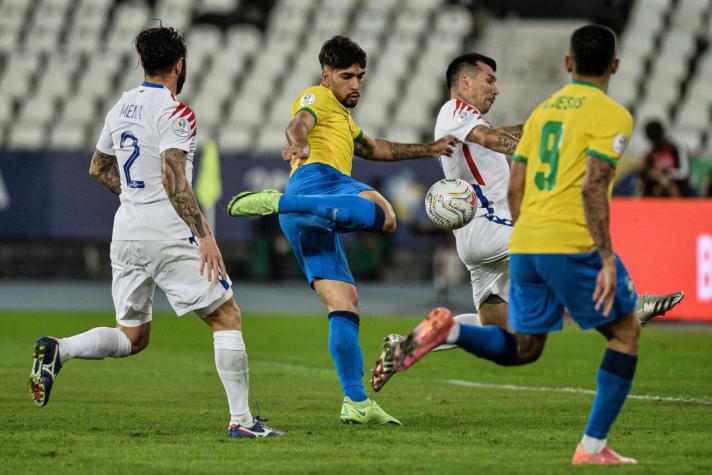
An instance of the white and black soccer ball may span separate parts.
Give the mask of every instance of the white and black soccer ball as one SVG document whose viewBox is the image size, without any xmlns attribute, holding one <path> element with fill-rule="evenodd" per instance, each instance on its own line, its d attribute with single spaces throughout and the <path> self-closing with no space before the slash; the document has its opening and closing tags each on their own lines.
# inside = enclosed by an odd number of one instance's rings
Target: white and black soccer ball
<svg viewBox="0 0 712 475">
<path fill-rule="evenodd" d="M 440 180 L 431 186 L 425 198 L 425 206 L 426 212 L 431 221 L 441 229 L 450 230 L 458 229 L 466 225 L 474 218 L 477 206 L 476 196 L 471 185 L 459 178 Z"/>
</svg>

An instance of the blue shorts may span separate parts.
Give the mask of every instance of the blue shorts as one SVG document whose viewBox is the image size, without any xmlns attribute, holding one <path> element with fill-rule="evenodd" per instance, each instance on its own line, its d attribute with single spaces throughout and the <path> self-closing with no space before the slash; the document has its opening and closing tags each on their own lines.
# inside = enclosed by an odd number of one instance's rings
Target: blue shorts
<svg viewBox="0 0 712 475">
<path fill-rule="evenodd" d="M 317 216 L 306 214 L 290 214 L 279 214 L 279 221 L 283 232 L 290 243 L 298 262 L 310 286 L 317 279 L 326 279 L 354 283 L 340 235 L 333 222 Z M 291 177 L 285 190 L 285 194 L 304 195 L 355 195 L 374 188 L 360 182 L 328 165 L 320 163 L 315 163 L 300 167 Z"/>
<path fill-rule="evenodd" d="M 609 317 L 604 317 L 601 311 L 594 309 L 595 303 L 592 298 L 601 264 L 599 255 L 595 251 L 590 253 L 574 254 L 512 254 L 510 258 L 511 284 L 509 306 L 509 324 L 517 332 L 528 334 L 540 334 L 562 329 L 565 307 L 581 328 L 586 329 L 608 324 L 629 313 L 634 309 L 638 297 L 630 276 L 620 259 L 616 254 L 617 286 L 615 299 Z"/>
</svg>

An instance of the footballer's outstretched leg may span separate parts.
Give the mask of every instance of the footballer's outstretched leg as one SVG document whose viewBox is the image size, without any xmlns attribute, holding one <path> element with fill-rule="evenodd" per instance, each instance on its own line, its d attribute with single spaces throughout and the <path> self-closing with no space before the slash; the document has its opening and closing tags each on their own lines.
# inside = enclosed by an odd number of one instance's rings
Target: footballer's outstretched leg
<svg viewBox="0 0 712 475">
<path fill-rule="evenodd" d="M 35 403 L 42 407 L 48 404 L 54 381 L 61 369 L 62 365 L 59 352 L 59 343 L 55 338 L 45 336 L 38 339 L 35 343 L 33 357 L 34 359 L 29 381 L 32 396 Z"/>
<path fill-rule="evenodd" d="M 396 371 L 405 371 L 429 352 L 438 346 L 446 342 L 449 333 L 455 323 L 452 313 L 447 309 L 443 307 L 439 307 L 432 310 L 428 316 L 400 343 L 395 352 L 394 357 L 395 367 Z"/>
<path fill-rule="evenodd" d="M 648 294 L 640 294 L 635 309 L 636 316 L 640 322 L 641 326 L 645 326 L 650 320 L 658 316 L 662 316 L 682 301 L 684 297 L 684 291 L 680 291 L 662 295 Z"/>
</svg>

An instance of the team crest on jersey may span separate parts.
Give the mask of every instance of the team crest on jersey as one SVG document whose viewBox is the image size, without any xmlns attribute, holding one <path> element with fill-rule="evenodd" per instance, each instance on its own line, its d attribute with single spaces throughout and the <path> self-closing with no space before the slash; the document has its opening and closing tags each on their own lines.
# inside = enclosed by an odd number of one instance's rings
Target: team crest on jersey
<svg viewBox="0 0 712 475">
<path fill-rule="evenodd" d="M 191 125 L 187 118 L 183 117 L 178 117 L 173 121 L 172 128 L 173 132 L 180 137 L 188 137 L 191 133 Z"/>
<path fill-rule="evenodd" d="M 615 152 L 620 155 L 626 149 L 628 142 L 628 137 L 622 133 L 618 133 L 614 138 L 612 143 L 612 147 Z"/>
<path fill-rule="evenodd" d="M 300 106 L 302 107 L 310 105 L 316 102 L 316 98 L 315 94 L 311 93 L 306 93 L 302 98 L 300 102 Z"/>
<path fill-rule="evenodd" d="M 462 124 L 470 121 L 474 118 L 474 114 L 471 110 L 467 109 L 463 109 L 456 117 L 455 120 L 458 124 Z"/>
</svg>

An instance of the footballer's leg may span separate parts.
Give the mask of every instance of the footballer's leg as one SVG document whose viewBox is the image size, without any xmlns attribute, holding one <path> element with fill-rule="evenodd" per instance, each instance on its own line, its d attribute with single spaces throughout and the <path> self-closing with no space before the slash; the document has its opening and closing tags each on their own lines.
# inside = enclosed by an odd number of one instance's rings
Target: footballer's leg
<svg viewBox="0 0 712 475">
<path fill-rule="evenodd" d="M 216 309 L 203 317 L 203 321 L 213 330 L 213 337 L 216 369 L 226 391 L 231 417 L 228 430 L 228 436 L 238 438 L 252 438 L 280 436 L 285 434 L 263 424 L 262 420 L 253 417 L 249 408 L 249 373 L 246 349 L 241 330 L 241 315 L 233 296 Z"/>
<path fill-rule="evenodd" d="M 342 422 L 350 424 L 396 424 L 400 426 L 400 422 L 385 412 L 373 401 L 368 398 L 362 380 L 364 371 L 362 351 L 359 342 L 359 326 L 360 320 L 356 287 L 350 283 L 341 281 L 324 279 L 318 279 L 313 282 L 314 288 L 329 312 L 329 350 L 337 372 L 344 396 L 340 418 Z"/>
<path fill-rule="evenodd" d="M 640 324 L 634 311 L 608 324 L 598 327 L 598 331 L 607 339 L 608 343 L 597 377 L 597 391 L 586 428 L 581 442 L 577 447 L 572 461 L 574 465 L 590 464 L 601 465 L 636 464 L 636 459 L 621 456 L 607 446 L 607 434 L 622 408 L 631 387 L 637 363 L 638 344 L 640 332 Z"/>
<path fill-rule="evenodd" d="M 150 331 L 150 321 L 142 329 L 145 333 L 133 329 L 128 329 L 136 335 L 133 340 L 121 328 L 98 327 L 80 334 L 61 339 L 46 336 L 38 339 L 34 345 L 33 364 L 30 376 L 30 386 L 33 399 L 40 406 L 45 406 L 49 401 L 50 394 L 56 377 L 64 364 L 72 358 L 85 359 L 102 359 L 106 357 L 125 357 L 140 351 L 147 345 Z"/>
<path fill-rule="evenodd" d="M 378 392 L 397 372 L 394 365 L 394 357 L 396 349 L 405 338 L 405 335 L 391 334 L 384 337 L 383 349 L 379 357 L 376 361 L 371 371 L 371 385 L 374 391 Z M 481 327 L 478 313 L 468 313 L 455 316 L 454 319 L 458 324 L 471 325 Z M 443 343 L 431 350 L 432 352 L 450 350 L 459 347 L 453 343 Z"/>
</svg>

